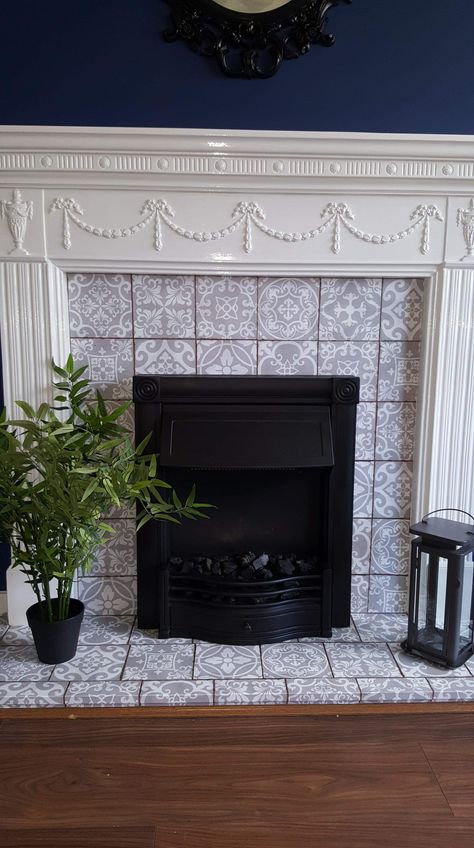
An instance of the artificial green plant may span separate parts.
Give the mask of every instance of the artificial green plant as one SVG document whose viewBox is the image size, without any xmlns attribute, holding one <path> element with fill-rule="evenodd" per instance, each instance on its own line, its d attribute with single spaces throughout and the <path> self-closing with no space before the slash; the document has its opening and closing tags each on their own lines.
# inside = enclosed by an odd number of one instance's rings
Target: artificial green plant
<svg viewBox="0 0 474 848">
<path fill-rule="evenodd" d="M 138 505 L 137 531 L 149 520 L 164 520 L 179 523 L 182 518 L 196 519 L 208 517 L 200 510 L 210 505 L 196 503 L 194 487 L 183 503 L 169 484 L 157 477 L 157 455 L 145 453 L 150 436 L 135 448 L 126 429 L 119 421 L 131 403 L 122 403 L 110 412 L 100 393 L 92 400 L 89 381 L 83 377 L 86 367 L 76 368 L 70 355 L 64 368 L 52 363 L 54 387 L 57 391 L 53 405 L 44 402 L 36 411 L 25 401 L 16 402 L 26 418 L 19 420 L 7 420 L 5 409 L 0 416 L 0 537 L 11 545 L 12 565 L 21 569 L 43 607 L 45 619 L 51 621 L 67 618 L 74 576 L 79 569 L 83 574 L 90 571 L 95 549 L 106 542 L 115 532 L 105 517 L 114 508 Z M 56 581 L 57 599 L 53 601 L 52 590 Z"/>
</svg>

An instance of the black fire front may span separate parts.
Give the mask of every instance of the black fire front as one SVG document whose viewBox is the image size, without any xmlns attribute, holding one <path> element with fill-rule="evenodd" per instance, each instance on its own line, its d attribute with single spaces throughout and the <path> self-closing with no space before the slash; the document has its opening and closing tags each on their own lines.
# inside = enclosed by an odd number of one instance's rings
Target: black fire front
<svg viewBox="0 0 474 848">
<path fill-rule="evenodd" d="M 181 525 L 150 522 L 138 534 L 138 625 L 143 628 L 158 628 L 160 637 L 187 637 L 232 644 L 253 644 L 306 636 L 331 635 L 331 628 L 350 626 L 350 603 L 355 425 L 360 381 L 355 377 L 283 377 L 135 376 L 134 387 L 137 443 L 152 431 L 150 449 L 160 453 L 160 476 L 185 496 L 195 483 L 199 500 L 215 504 L 208 521 L 186 521 Z"/>
</svg>

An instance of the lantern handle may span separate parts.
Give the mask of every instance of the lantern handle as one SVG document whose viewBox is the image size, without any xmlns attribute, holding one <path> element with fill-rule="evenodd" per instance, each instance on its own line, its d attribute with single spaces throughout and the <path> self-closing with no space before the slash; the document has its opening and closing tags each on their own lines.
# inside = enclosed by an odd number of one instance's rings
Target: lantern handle
<svg viewBox="0 0 474 848">
<path fill-rule="evenodd" d="M 455 508 L 441 508 L 425 514 L 421 520 L 421 523 L 426 523 L 428 518 L 428 517 L 440 512 L 448 511 L 452 511 L 463 514 L 471 518 L 474 523 L 474 516 L 468 512 L 464 510 Z M 472 531 L 468 531 L 468 535 L 472 535 Z"/>
</svg>

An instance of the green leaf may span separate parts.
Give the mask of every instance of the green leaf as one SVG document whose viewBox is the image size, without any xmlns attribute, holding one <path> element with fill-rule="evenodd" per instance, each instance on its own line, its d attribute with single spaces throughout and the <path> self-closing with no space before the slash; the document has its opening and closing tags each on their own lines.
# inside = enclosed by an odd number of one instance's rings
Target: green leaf
<svg viewBox="0 0 474 848">
<path fill-rule="evenodd" d="M 33 419 L 36 417 L 33 409 L 31 405 L 24 401 L 16 401 L 16 405 L 24 412 L 28 419 Z"/>
</svg>

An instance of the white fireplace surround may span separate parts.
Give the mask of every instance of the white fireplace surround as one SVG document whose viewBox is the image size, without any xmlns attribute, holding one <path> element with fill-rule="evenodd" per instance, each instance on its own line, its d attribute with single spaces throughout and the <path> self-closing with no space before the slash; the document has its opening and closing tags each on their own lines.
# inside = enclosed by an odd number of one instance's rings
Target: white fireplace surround
<svg viewBox="0 0 474 848">
<path fill-rule="evenodd" d="M 423 277 L 426 281 L 413 488 L 412 519 L 447 505 L 474 512 L 474 136 L 448 136 L 42 127 L 0 127 L 0 315 L 5 403 L 10 414 L 17 398 L 28 398 L 34 405 L 50 397 L 50 360 L 64 361 L 70 348 L 66 272 L 81 271 L 216 274 L 247 274 L 349 277 Z"/>
</svg>

